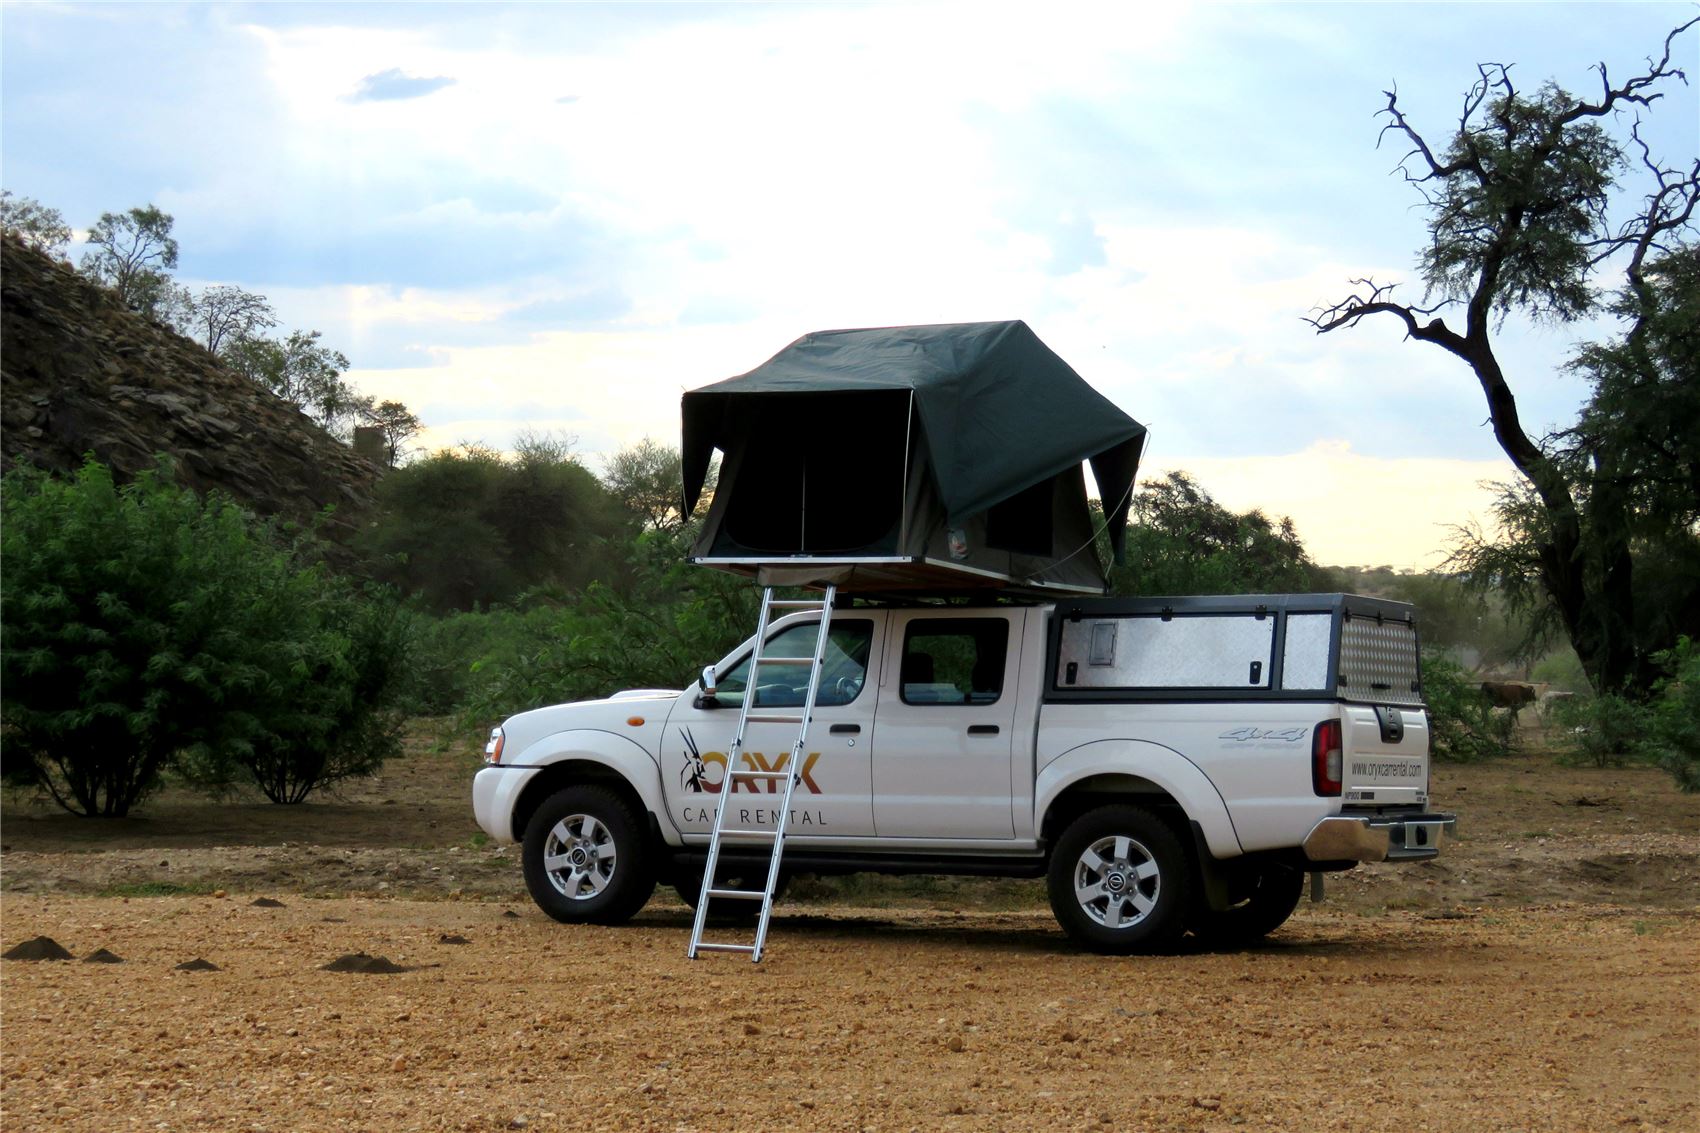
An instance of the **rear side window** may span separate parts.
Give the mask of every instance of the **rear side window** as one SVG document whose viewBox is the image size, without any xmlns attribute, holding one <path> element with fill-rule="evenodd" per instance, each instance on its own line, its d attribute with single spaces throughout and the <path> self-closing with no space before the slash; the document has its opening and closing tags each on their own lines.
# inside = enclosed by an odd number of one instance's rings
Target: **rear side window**
<svg viewBox="0 0 1700 1133">
<path fill-rule="evenodd" d="M 906 635 L 901 666 L 901 697 L 904 703 L 915 705 L 974 705 L 995 703 L 1001 697 L 1010 623 L 1002 618 L 949 618 L 911 622 Z"/>
<path fill-rule="evenodd" d="M 1398 705 L 1422 705 L 1417 629 L 1411 621 L 1386 619 L 1360 615 L 1347 617 L 1342 627 L 1338 692 L 1341 699 L 1368 703 Z"/>
<path fill-rule="evenodd" d="M 1213 689 L 1238 690 L 1270 688 L 1275 618 L 1249 614 L 1155 615 L 1120 616 L 1108 619 L 1079 619 L 1063 624 L 1056 678 L 1058 688 L 1143 689 Z"/>
</svg>

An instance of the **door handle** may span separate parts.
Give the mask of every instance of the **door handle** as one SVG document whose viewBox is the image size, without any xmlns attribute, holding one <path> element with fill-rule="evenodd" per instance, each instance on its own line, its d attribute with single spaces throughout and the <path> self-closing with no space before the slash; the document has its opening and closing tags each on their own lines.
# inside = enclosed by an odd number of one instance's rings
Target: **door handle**
<svg viewBox="0 0 1700 1133">
<path fill-rule="evenodd" d="M 859 724 L 849 723 L 832 724 L 828 732 L 833 735 L 846 734 L 853 735 L 860 734 L 861 728 Z"/>
<path fill-rule="evenodd" d="M 967 734 L 971 735 L 998 735 L 1000 730 L 998 725 L 981 724 L 977 725 L 972 725 L 967 728 Z"/>
</svg>

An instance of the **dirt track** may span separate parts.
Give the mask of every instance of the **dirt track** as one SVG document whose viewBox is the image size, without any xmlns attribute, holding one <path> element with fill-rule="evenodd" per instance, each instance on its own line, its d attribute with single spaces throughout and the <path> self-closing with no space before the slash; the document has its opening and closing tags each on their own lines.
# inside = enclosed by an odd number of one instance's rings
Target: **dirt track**
<svg viewBox="0 0 1700 1133">
<path fill-rule="evenodd" d="M 45 933 L 80 960 L 0 964 L 0 1129 L 9 1130 L 624 1129 L 1279 1129 L 1530 1130 L 1700 1129 L 1700 905 L 1700 803 L 1654 772 L 1557 768 L 1536 759 L 1437 771 L 1438 802 L 1464 813 L 1466 840 L 1428 866 L 1370 868 L 1331 881 L 1328 904 L 1307 905 L 1261 949 L 1114 960 L 1072 952 L 1029 885 L 955 881 L 839 887 L 799 884 L 776 918 L 767 961 L 685 957 L 685 910 L 661 895 L 631 927 L 558 927 L 520 898 L 517 861 L 472 837 L 462 792 L 469 757 L 420 751 L 339 802 L 291 810 L 163 797 L 142 818 L 109 825 L 62 818 L 9 798 L 0 871 L 4 947 Z M 412 970 L 386 975 L 321 971 L 326 962 L 365 951 Z M 100 947 L 123 957 L 121 965 L 80 962 Z M 199 957 L 222 971 L 173 971 Z"/>
</svg>

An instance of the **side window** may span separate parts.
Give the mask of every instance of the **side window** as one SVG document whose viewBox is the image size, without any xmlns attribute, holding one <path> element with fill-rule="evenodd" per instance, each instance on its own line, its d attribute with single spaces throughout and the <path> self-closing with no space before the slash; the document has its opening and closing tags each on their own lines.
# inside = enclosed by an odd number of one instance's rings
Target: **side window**
<svg viewBox="0 0 1700 1133">
<path fill-rule="evenodd" d="M 1275 619 L 1271 616 L 1258 617 L 1248 614 L 1219 614 L 1131 615 L 1107 618 L 1070 620 L 1063 624 L 1055 681 L 1058 688 L 1163 689 L 1269 689 Z"/>
<path fill-rule="evenodd" d="M 1001 696 L 1010 622 L 995 618 L 926 619 L 909 623 L 901 665 L 901 697 L 904 703 L 915 705 L 974 705 L 995 703 Z"/>
<path fill-rule="evenodd" d="M 844 706 L 857 699 L 865 682 L 874 624 L 866 619 L 834 619 L 829 631 L 816 703 L 820 707 Z M 800 707 L 806 698 L 808 666 L 770 666 L 760 674 L 754 704 L 759 707 Z M 769 638 L 764 650 L 764 657 L 812 657 L 818 633 L 817 623 L 804 623 L 790 626 Z M 741 705 L 748 689 L 750 661 L 748 654 L 723 675 L 717 675 L 717 701 L 723 705 Z"/>
</svg>

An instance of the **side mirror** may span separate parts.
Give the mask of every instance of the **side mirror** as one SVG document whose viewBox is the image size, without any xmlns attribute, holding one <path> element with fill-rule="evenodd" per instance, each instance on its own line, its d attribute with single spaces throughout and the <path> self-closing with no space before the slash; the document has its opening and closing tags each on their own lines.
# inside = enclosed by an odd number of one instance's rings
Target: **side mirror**
<svg viewBox="0 0 1700 1133">
<path fill-rule="evenodd" d="M 716 675 L 714 665 L 708 665 L 702 670 L 701 679 L 702 692 L 694 698 L 693 707 L 701 709 L 718 707 L 716 696 Z"/>
</svg>

